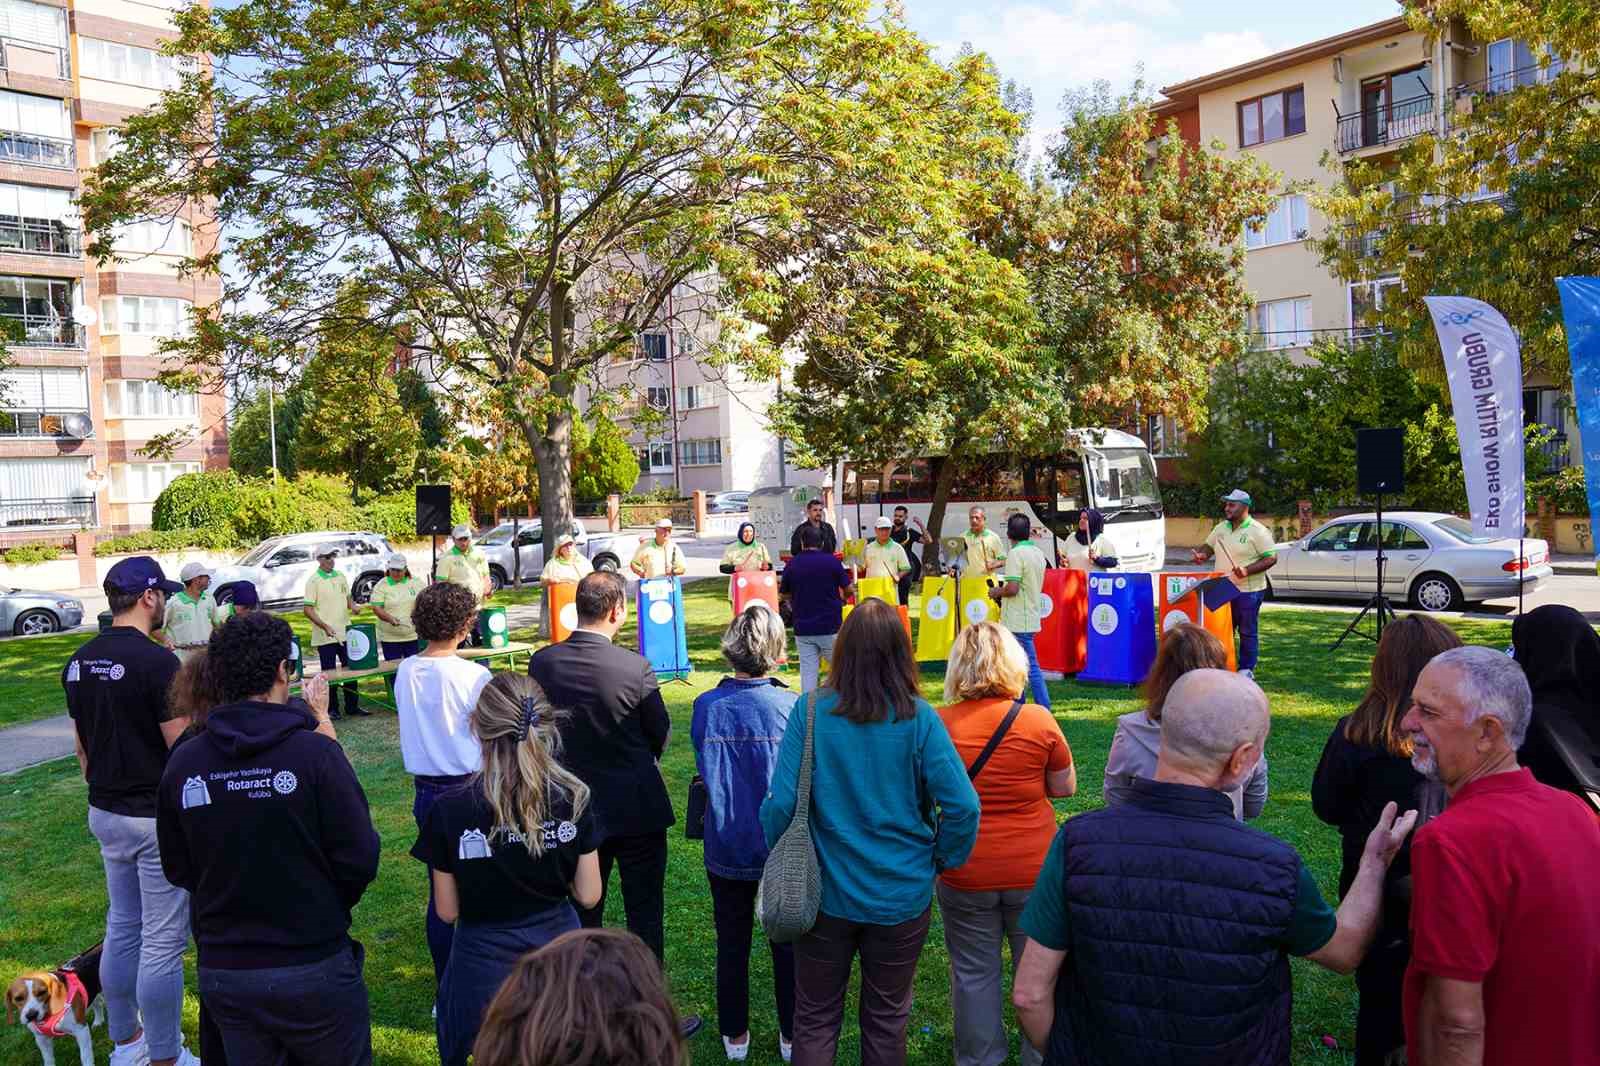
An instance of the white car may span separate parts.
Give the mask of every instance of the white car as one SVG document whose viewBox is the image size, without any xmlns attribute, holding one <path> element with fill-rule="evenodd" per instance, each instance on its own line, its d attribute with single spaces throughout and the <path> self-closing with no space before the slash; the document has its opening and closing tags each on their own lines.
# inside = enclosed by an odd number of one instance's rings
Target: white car
<svg viewBox="0 0 1600 1066">
<path fill-rule="evenodd" d="M 1437 512 L 1397 511 L 1384 513 L 1382 537 L 1385 563 L 1384 593 L 1393 600 L 1407 599 L 1414 607 L 1429 611 L 1459 610 L 1467 603 L 1515 595 L 1519 583 L 1529 592 L 1553 573 L 1545 540 L 1524 538 L 1519 562 L 1518 539 L 1475 537 L 1471 523 L 1457 516 Z M 1330 521 L 1305 538 L 1278 546 L 1276 565 L 1266 573 L 1274 595 L 1313 598 L 1364 598 L 1376 591 L 1378 535 L 1375 513 L 1347 515 Z"/>
<path fill-rule="evenodd" d="M 488 560 L 493 587 L 497 590 L 511 585 L 518 572 L 517 556 L 520 556 L 520 577 L 524 584 L 537 583 L 544 564 L 543 530 L 540 519 L 516 524 L 515 530 L 516 546 L 513 550 L 513 524 L 505 521 L 478 537 L 475 542 Z M 624 546 L 613 534 L 590 535 L 581 522 L 573 520 L 570 531 L 575 539 L 578 552 L 587 556 L 596 570 L 616 572 L 622 567 Z M 628 548 L 626 555 L 631 558 L 633 548 Z"/>
<path fill-rule="evenodd" d="M 343 531 L 295 534 L 268 539 L 255 547 L 234 564 L 218 567 L 212 571 L 211 589 L 216 590 L 217 602 L 228 602 L 232 596 L 225 586 L 240 580 L 250 580 L 256 587 L 262 606 L 272 609 L 294 608 L 303 604 L 306 580 L 317 567 L 315 552 L 320 543 L 331 542 L 339 547 L 334 567 L 349 580 L 352 597 L 359 603 L 366 603 L 375 584 L 385 576 L 384 566 L 387 556 L 396 550 L 385 538 L 375 533 Z"/>
</svg>

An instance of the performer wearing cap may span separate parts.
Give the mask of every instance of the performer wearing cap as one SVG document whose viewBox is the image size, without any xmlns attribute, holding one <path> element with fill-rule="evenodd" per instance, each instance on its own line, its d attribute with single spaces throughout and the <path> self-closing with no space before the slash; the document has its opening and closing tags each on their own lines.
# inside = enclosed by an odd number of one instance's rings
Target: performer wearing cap
<svg viewBox="0 0 1600 1066">
<path fill-rule="evenodd" d="M 555 554 L 546 563 L 541 572 L 540 581 L 544 587 L 565 583 L 574 584 L 593 571 L 593 566 L 589 559 L 576 551 L 574 536 L 564 532 L 557 538 Z"/>
<path fill-rule="evenodd" d="M 965 545 L 964 574 L 971 577 L 985 577 L 1003 570 L 1006 558 L 1006 549 L 998 534 L 986 528 L 986 513 L 982 507 L 974 506 L 969 511 L 969 529 L 962 534 Z"/>
<path fill-rule="evenodd" d="M 303 612 L 312 624 L 312 644 L 318 654 L 321 670 L 328 671 L 349 664 L 346 636 L 350 615 L 358 609 L 351 598 L 347 578 L 335 569 L 336 545 L 325 543 L 316 548 L 318 567 L 306 580 Z M 356 682 L 340 682 L 346 712 L 357 717 L 369 714 L 359 707 Z M 336 695 L 330 699 L 330 717 L 339 720 L 338 699 Z"/>
<path fill-rule="evenodd" d="M 419 652 L 418 635 L 412 623 L 412 613 L 417 596 L 425 586 L 410 574 L 405 555 L 395 552 L 386 559 L 386 576 L 374 586 L 368 602 L 378 620 L 377 631 L 384 661 L 397 661 Z M 387 680 L 392 690 L 392 674 Z"/>
<path fill-rule="evenodd" d="M 493 594 L 493 586 L 488 562 L 480 550 L 473 545 L 471 530 L 466 524 L 454 526 L 452 532 L 453 546 L 439 563 L 437 579 L 458 584 L 472 592 L 479 603 Z"/>
<path fill-rule="evenodd" d="M 1220 555 L 1230 576 L 1241 592 L 1231 600 L 1233 624 L 1238 633 L 1238 672 L 1252 678 L 1259 651 L 1258 617 L 1268 584 L 1264 573 L 1276 563 L 1275 542 L 1271 532 L 1250 517 L 1251 496 L 1242 489 L 1236 489 L 1223 497 L 1225 518 L 1214 527 L 1202 546 L 1193 550 L 1192 557 L 1197 564 Z"/>
<path fill-rule="evenodd" d="M 213 613 L 214 628 L 219 628 L 232 618 L 251 613 L 259 608 L 259 594 L 253 582 L 242 580 L 230 583 L 224 587 L 231 590 L 229 602 L 218 605 Z"/>
<path fill-rule="evenodd" d="M 682 576 L 686 571 L 684 557 L 679 547 L 670 540 L 674 526 L 669 518 L 662 518 L 656 522 L 653 541 L 642 542 L 630 563 L 630 569 L 641 579 L 663 576 Z"/>
<path fill-rule="evenodd" d="M 875 538 L 866 544 L 864 551 L 864 578 L 886 578 L 898 584 L 902 577 L 910 574 L 912 568 L 904 548 L 892 539 L 893 522 L 888 516 L 879 516 L 875 522 Z"/>
<path fill-rule="evenodd" d="M 204 565 L 198 562 L 191 562 L 181 567 L 180 578 L 183 588 L 167 601 L 162 624 L 163 641 L 178 654 L 181 660 L 186 660 L 206 645 L 212 632 L 214 604 L 206 592 L 210 582 L 210 576 Z"/>
</svg>

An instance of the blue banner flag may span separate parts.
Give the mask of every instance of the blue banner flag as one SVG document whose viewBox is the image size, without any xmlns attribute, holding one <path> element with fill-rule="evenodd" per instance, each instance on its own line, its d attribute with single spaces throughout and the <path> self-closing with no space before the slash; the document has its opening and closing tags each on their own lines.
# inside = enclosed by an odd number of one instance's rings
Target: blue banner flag
<svg viewBox="0 0 1600 1066">
<path fill-rule="evenodd" d="M 1572 374 L 1572 388 L 1581 437 L 1591 528 L 1600 512 L 1600 277 L 1559 277 L 1557 282 L 1566 330 Z M 1596 543 L 1597 573 L 1600 573 L 1600 543 Z"/>
</svg>

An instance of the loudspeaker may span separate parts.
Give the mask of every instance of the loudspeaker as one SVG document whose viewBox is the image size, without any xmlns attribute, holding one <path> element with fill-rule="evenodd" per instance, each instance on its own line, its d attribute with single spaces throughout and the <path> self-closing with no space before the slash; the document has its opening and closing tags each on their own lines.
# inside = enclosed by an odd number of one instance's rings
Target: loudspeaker
<svg viewBox="0 0 1600 1066">
<path fill-rule="evenodd" d="M 1358 490 L 1362 495 L 1397 494 L 1405 491 L 1403 430 L 1399 428 L 1374 428 L 1356 430 L 1356 445 Z"/>
<path fill-rule="evenodd" d="M 447 485 L 417 485 L 415 489 L 416 495 L 416 531 L 418 535 L 448 535 L 451 531 L 451 487 Z"/>
</svg>

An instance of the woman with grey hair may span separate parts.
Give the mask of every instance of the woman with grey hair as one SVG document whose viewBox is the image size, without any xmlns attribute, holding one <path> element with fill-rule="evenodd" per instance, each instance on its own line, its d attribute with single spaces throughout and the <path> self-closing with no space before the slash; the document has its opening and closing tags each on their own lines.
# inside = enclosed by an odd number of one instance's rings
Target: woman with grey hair
<svg viewBox="0 0 1600 1066">
<path fill-rule="evenodd" d="M 767 676 L 784 656 L 788 636 L 778 615 L 764 602 L 748 605 L 731 623 L 721 642 L 722 653 L 736 672 L 694 701 L 691 732 L 697 767 L 708 796 L 704 832 L 705 863 L 711 891 L 717 944 L 716 973 L 718 1023 L 728 1060 L 746 1060 L 750 1049 L 748 985 L 757 891 L 768 851 L 758 813 L 777 761 L 778 748 L 796 697 L 780 680 Z M 791 944 L 771 944 L 781 1057 L 789 1062 L 794 1012 L 794 958 Z"/>
</svg>

